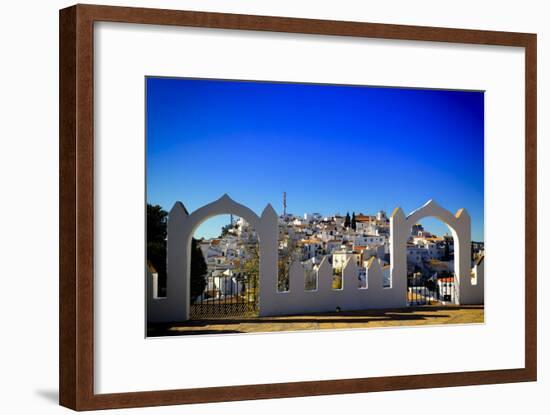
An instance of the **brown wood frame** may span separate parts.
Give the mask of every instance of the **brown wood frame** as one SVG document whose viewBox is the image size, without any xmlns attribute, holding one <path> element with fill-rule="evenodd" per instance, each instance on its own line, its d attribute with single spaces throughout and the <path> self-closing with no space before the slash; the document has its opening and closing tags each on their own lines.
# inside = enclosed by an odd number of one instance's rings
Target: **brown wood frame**
<svg viewBox="0 0 550 415">
<path fill-rule="evenodd" d="M 60 270 L 59 336 L 60 348 L 60 404 L 76 410 L 85 410 L 273 398 L 471 385 L 535 381 L 537 376 L 536 269 L 537 230 L 536 203 L 536 34 L 409 26 L 200 12 L 85 5 L 76 5 L 60 11 Z M 199 27 L 412 40 L 525 47 L 525 109 L 526 165 L 525 224 L 526 228 L 525 303 L 525 368 L 467 372 L 301 382 L 107 394 L 94 394 L 93 385 L 93 243 L 94 239 L 93 170 L 93 28 L 96 21 Z"/>
</svg>

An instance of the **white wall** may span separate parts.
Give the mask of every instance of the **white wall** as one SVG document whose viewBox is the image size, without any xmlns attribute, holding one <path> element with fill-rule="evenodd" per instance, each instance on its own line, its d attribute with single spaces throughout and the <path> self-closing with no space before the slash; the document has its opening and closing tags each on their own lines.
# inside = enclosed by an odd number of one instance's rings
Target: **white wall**
<svg viewBox="0 0 550 415">
<path fill-rule="evenodd" d="M 70 413 L 55 404 L 57 392 L 57 271 L 57 202 L 58 44 L 57 19 L 58 9 L 73 3 L 59 0 L 43 1 L 32 0 L 24 2 L 2 2 L 0 86 L 0 112 L 2 149 L 0 153 L 0 171 L 2 194 L 0 209 L 1 255 L 3 266 L 15 279 L 20 294 L 4 292 L 0 304 L 2 315 L 0 354 L 0 381 L 4 391 L 0 404 L 2 413 Z M 539 215 L 539 275 L 549 275 L 550 261 L 544 253 L 548 248 L 543 239 L 543 231 L 550 232 L 550 222 L 542 213 L 548 206 L 550 191 L 542 189 L 542 183 L 550 181 L 550 145 L 546 139 L 550 133 L 550 121 L 541 117 L 550 111 L 550 88 L 547 63 L 550 52 L 548 21 L 549 12 L 542 1 L 503 2 L 495 0 L 450 2 L 407 0 L 380 2 L 351 1 L 259 0 L 200 0 L 114 1 L 102 0 L 106 4 L 112 4 L 348 20 L 533 32 L 539 33 Z M 542 352 L 539 358 L 539 383 L 519 384 L 322 397 L 117 411 L 109 413 L 178 414 L 243 414 L 299 412 L 304 411 L 326 414 L 340 413 L 342 408 L 365 408 L 374 413 L 402 413 L 412 408 L 439 408 L 447 414 L 491 413 L 516 414 L 525 412 L 526 402 L 533 407 L 546 408 L 550 407 L 548 371 L 548 359 Z M 539 349 L 548 348 L 550 301 L 539 301 Z M 548 292 L 549 283 L 539 277 L 539 293 Z"/>
</svg>

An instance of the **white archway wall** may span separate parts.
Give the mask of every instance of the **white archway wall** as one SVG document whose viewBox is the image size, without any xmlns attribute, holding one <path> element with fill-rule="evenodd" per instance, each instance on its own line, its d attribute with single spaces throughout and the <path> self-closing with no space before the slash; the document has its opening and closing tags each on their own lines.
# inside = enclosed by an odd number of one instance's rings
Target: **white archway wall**
<svg viewBox="0 0 550 415">
<path fill-rule="evenodd" d="M 332 267 L 325 257 L 317 271 L 317 290 L 305 290 L 306 271 L 299 262 L 292 263 L 289 273 L 289 291 L 278 293 L 278 217 L 271 205 L 267 205 L 260 217 L 248 208 L 235 202 L 225 194 L 216 201 L 201 208 L 189 215 L 181 203 L 177 202 L 169 213 L 167 251 L 167 298 L 153 299 L 151 283 L 148 289 L 148 320 L 152 322 L 184 321 L 189 318 L 190 298 L 190 269 L 191 239 L 196 228 L 207 219 L 217 215 L 232 214 L 242 217 L 254 227 L 258 235 L 260 252 L 259 305 L 260 316 L 270 316 L 301 313 L 333 311 L 339 308 L 343 310 L 356 310 L 374 308 L 397 308 L 407 306 L 407 268 L 406 246 L 411 227 L 423 218 L 436 217 L 448 225 L 455 241 L 455 267 L 457 304 L 483 304 L 483 268 L 478 266 L 476 284 L 472 284 L 470 218 L 466 210 L 461 209 L 454 215 L 442 208 L 434 200 L 429 202 L 406 217 L 400 207 L 394 211 L 390 219 L 390 288 L 383 288 L 383 274 L 378 261 L 371 261 L 367 268 L 367 288 L 358 288 L 358 269 L 353 261 L 348 260 L 342 272 L 343 289 L 332 290 Z"/>
<path fill-rule="evenodd" d="M 406 229 L 407 235 L 410 235 L 412 228 L 415 224 L 421 223 L 423 219 L 434 218 L 445 224 L 451 233 L 453 238 L 454 250 L 455 256 L 464 237 L 459 236 L 453 225 L 449 224 L 450 221 L 456 223 L 456 219 L 449 211 L 444 211 L 449 214 L 438 216 L 422 215 L 422 212 L 414 211 L 419 213 L 413 216 L 413 214 L 409 215 L 404 225 Z M 461 264 L 455 259 L 459 257 L 457 255 L 454 260 L 453 271 L 453 275 L 457 282 L 455 286 L 455 295 L 453 295 L 453 302 L 458 305 L 459 303 L 460 305 L 458 291 L 460 277 L 459 268 Z M 406 276 L 408 272 L 408 257 L 405 269 Z M 407 250 L 407 240 L 405 243 L 405 253 Z M 470 268 L 470 261 L 468 261 L 467 268 Z M 467 242 L 467 246 L 471 246 L 470 242 Z"/>
<path fill-rule="evenodd" d="M 406 245 L 410 230 L 414 224 L 426 217 L 435 217 L 446 223 L 452 231 L 455 244 L 455 257 L 456 299 L 456 304 L 479 304 L 483 302 L 480 298 L 480 285 L 473 285 L 471 275 L 471 218 L 465 209 L 459 209 L 455 215 L 442 208 L 434 201 L 430 201 L 406 217 L 400 207 L 394 211 L 390 219 L 390 256 L 392 285 L 400 288 L 406 287 L 406 269 L 407 265 L 406 250 Z"/>
<path fill-rule="evenodd" d="M 165 298 L 156 299 L 151 296 L 152 289 L 148 288 L 148 321 L 154 322 L 184 321 L 189 319 L 190 301 L 191 242 L 194 233 L 200 224 L 209 219 L 219 215 L 232 214 L 243 218 L 255 228 L 259 239 L 260 261 L 260 277 L 259 281 L 260 291 L 259 305 L 261 310 L 263 300 L 269 303 L 268 295 L 262 296 L 262 287 L 267 287 L 263 291 L 270 292 L 269 287 L 276 286 L 277 274 L 277 234 L 278 218 L 272 207 L 268 205 L 259 217 L 250 209 L 234 201 L 227 195 L 223 195 L 220 199 L 198 209 L 190 215 L 181 202 L 176 202 L 169 214 L 167 229 L 167 293 Z"/>
<path fill-rule="evenodd" d="M 260 310 L 260 316 L 271 316 L 321 312 L 331 312 L 337 309 L 344 311 L 385 308 L 397 308 L 405 306 L 400 292 L 390 288 L 384 288 L 383 274 L 378 260 L 372 261 L 367 269 L 368 288 L 358 288 L 358 270 L 354 261 L 349 258 L 342 271 L 343 289 L 332 289 L 332 267 L 325 257 L 317 270 L 317 290 L 305 291 L 305 283 L 306 271 L 299 262 L 294 262 L 290 269 L 289 291 L 267 293 L 270 299 L 269 303 L 262 303 Z"/>
</svg>

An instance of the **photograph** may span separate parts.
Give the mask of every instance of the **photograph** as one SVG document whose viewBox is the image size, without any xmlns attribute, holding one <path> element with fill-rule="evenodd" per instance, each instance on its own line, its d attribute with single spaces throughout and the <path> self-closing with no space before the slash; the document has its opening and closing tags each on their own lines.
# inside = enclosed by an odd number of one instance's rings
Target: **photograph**
<svg viewBox="0 0 550 415">
<path fill-rule="evenodd" d="M 371 328 L 484 323 L 484 91 L 242 80 L 186 78 L 147 76 L 145 82 L 146 158 L 146 243 L 145 286 L 147 302 L 146 337 Z"/>
</svg>

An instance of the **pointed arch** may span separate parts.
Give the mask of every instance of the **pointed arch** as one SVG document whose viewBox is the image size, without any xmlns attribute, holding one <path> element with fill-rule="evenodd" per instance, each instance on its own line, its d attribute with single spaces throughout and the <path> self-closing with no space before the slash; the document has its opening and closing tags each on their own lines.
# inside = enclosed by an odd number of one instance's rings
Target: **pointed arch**
<svg viewBox="0 0 550 415">
<path fill-rule="evenodd" d="M 196 230 L 202 223 L 211 218 L 216 216 L 232 214 L 243 218 L 251 225 L 255 228 L 257 228 L 260 222 L 260 217 L 249 208 L 241 204 L 234 201 L 228 194 L 224 194 L 217 200 L 201 207 L 188 216 L 187 220 L 188 222 L 187 227 L 191 230 L 191 237 Z"/>
<path fill-rule="evenodd" d="M 278 217 L 272 206 L 268 204 L 260 217 L 247 207 L 235 201 L 229 195 L 225 194 L 218 199 L 204 206 L 189 214 L 181 202 L 176 202 L 169 215 L 167 234 L 167 288 L 166 297 L 161 301 L 148 301 L 148 305 L 151 309 L 149 314 L 151 321 L 183 321 L 189 319 L 190 300 L 189 296 L 190 290 L 191 243 L 194 232 L 205 221 L 215 216 L 230 214 L 241 217 L 253 226 L 258 236 L 260 255 L 260 271 L 259 286 L 268 287 L 276 285 L 277 271 L 277 236 Z M 263 300 L 260 288 L 260 305 Z"/>
<path fill-rule="evenodd" d="M 472 285 L 470 276 L 471 240 L 471 219 L 466 209 L 459 209 L 454 215 L 449 211 L 443 208 L 433 200 L 429 200 L 428 202 L 405 217 L 401 208 L 395 208 L 390 219 L 390 245 L 391 279 L 392 287 L 398 288 L 403 294 L 403 302 L 406 303 L 406 268 L 407 264 L 406 251 L 406 245 L 410 230 L 414 224 L 427 217 L 434 217 L 445 223 L 451 230 L 453 236 L 455 248 L 455 270 L 457 295 L 456 302 L 460 304 L 471 304 L 475 296 L 476 287 Z"/>
</svg>

